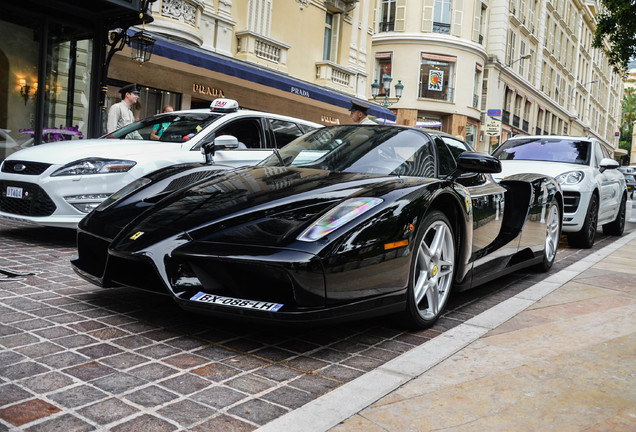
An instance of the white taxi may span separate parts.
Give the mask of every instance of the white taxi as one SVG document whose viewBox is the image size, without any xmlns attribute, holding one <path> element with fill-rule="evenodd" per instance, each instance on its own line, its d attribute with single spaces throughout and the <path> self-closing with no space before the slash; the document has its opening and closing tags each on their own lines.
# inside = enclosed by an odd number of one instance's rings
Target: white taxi
<svg viewBox="0 0 636 432">
<path fill-rule="evenodd" d="M 0 167 L 0 217 L 16 219 L 46 226 L 75 228 L 80 220 L 107 197 L 133 181 L 159 168 L 182 163 L 205 162 L 206 156 L 202 150 L 217 141 L 227 142 L 230 149 L 217 150 L 214 154 L 214 163 L 230 167 L 255 164 L 271 154 L 272 149 L 281 147 L 301 135 L 322 125 L 299 119 L 275 114 L 241 109 L 236 101 L 228 99 L 216 99 L 209 109 L 176 111 L 159 115 L 139 121 L 97 139 L 66 141 L 44 144 L 20 150 L 7 157 Z"/>
</svg>

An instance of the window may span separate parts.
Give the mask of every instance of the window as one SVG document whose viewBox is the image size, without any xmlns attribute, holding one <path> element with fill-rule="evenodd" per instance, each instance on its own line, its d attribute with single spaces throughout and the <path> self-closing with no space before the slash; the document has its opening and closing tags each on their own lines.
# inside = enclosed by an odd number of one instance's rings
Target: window
<svg viewBox="0 0 636 432">
<path fill-rule="evenodd" d="M 223 124 L 216 133 L 216 136 L 225 135 L 230 135 L 236 137 L 241 145 L 242 144 L 251 149 L 260 149 L 266 142 L 265 137 L 262 136 L 262 129 L 259 118 L 242 118 Z"/>
<path fill-rule="evenodd" d="M 336 62 L 337 60 L 340 22 L 340 14 L 335 14 L 328 12 L 326 13 L 325 28 L 323 50 L 323 60 L 326 60 Z"/>
<path fill-rule="evenodd" d="M 482 44 L 483 42 L 483 36 L 485 33 L 486 16 L 486 12 L 487 10 L 485 5 L 481 4 L 479 20 L 479 43 Z"/>
<path fill-rule="evenodd" d="M 516 40 L 516 35 L 513 31 L 509 31 L 508 39 L 507 54 L 507 65 L 510 66 L 515 59 L 516 47 L 515 48 Z"/>
<path fill-rule="evenodd" d="M 379 32 L 387 32 L 394 31 L 395 27 L 396 0 L 382 0 L 382 8 L 381 12 L 382 20 L 380 24 Z"/>
<path fill-rule="evenodd" d="M 270 124 L 273 131 L 277 148 L 280 148 L 303 134 L 303 132 L 296 123 L 291 122 L 282 120 L 274 119 L 270 119 Z"/>
<path fill-rule="evenodd" d="M 381 78 L 386 74 L 391 75 L 392 65 L 392 53 L 376 53 L 376 71 L 375 78 L 380 86 L 379 93 L 381 95 L 385 95 L 386 92 L 384 88 L 384 84 Z"/>
<path fill-rule="evenodd" d="M 449 101 L 453 101 L 453 88 L 456 57 L 422 53 L 420 72 L 420 88 L 419 97 Z"/>
<path fill-rule="evenodd" d="M 479 93 L 481 80 L 482 66 L 476 63 L 475 68 L 474 80 L 473 91 L 473 101 L 472 105 L 475 109 L 476 108 L 478 107 L 479 99 Z"/>
<path fill-rule="evenodd" d="M 451 0 L 435 0 L 434 6 L 433 19 L 433 32 L 448 34 L 450 34 L 450 26 L 451 22 L 450 18 L 451 14 Z"/>
</svg>

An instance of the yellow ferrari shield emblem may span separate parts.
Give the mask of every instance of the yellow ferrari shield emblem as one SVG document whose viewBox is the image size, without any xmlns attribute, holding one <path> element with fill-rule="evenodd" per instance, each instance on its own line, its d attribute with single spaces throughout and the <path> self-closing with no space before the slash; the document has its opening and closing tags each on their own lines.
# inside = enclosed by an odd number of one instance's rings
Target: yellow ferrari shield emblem
<svg viewBox="0 0 636 432">
<path fill-rule="evenodd" d="M 129 238 L 132 240 L 135 240 L 140 237 L 140 236 L 144 234 L 144 232 L 137 232 Z"/>
<path fill-rule="evenodd" d="M 469 212 L 470 212 L 471 204 L 471 200 L 470 196 L 466 196 L 465 199 L 466 211 Z"/>
<path fill-rule="evenodd" d="M 433 276 L 436 276 L 438 272 L 438 267 L 436 266 L 434 266 L 432 272 Z"/>
</svg>

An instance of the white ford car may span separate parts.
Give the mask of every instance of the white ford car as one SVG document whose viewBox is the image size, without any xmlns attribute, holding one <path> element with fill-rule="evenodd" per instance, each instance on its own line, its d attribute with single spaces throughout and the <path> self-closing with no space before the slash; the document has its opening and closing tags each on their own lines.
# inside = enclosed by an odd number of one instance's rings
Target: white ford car
<svg viewBox="0 0 636 432">
<path fill-rule="evenodd" d="M 134 180 L 160 168 L 181 163 L 205 162 L 206 158 L 201 149 L 217 143 L 213 162 L 230 167 L 255 164 L 271 154 L 273 148 L 279 148 L 308 131 L 323 126 L 319 124 L 281 115 L 239 109 L 237 101 L 222 99 L 213 101 L 210 109 L 179 111 L 162 114 L 137 122 L 97 139 L 65 141 L 44 144 L 20 150 L 7 157 L 0 166 L 0 217 L 22 220 L 41 225 L 74 228 L 83 217 L 106 198 Z M 227 149 L 217 144 L 221 142 L 227 143 Z"/>
<path fill-rule="evenodd" d="M 589 248 L 593 246 L 598 225 L 602 226 L 604 234 L 622 236 L 625 224 L 627 193 L 625 178 L 618 169 L 619 165 L 597 139 L 586 137 L 554 136 L 543 135 L 533 136 L 520 135 L 509 139 L 497 148 L 492 154 L 502 161 L 502 173 L 495 175 L 496 180 L 517 173 L 540 173 L 550 175 L 556 178 L 562 189 L 564 198 L 563 221 L 562 231 L 566 234 L 570 245 L 576 247 Z"/>
</svg>

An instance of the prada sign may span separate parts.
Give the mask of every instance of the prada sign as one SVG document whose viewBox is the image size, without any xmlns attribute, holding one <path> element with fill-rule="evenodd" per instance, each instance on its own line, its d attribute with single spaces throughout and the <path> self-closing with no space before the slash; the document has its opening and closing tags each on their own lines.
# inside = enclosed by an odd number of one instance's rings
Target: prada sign
<svg viewBox="0 0 636 432">
<path fill-rule="evenodd" d="M 192 89 L 193 94 L 200 94 L 209 96 L 217 98 L 223 98 L 225 97 L 222 90 L 201 84 L 194 83 L 193 86 L 193 91 Z"/>
</svg>

